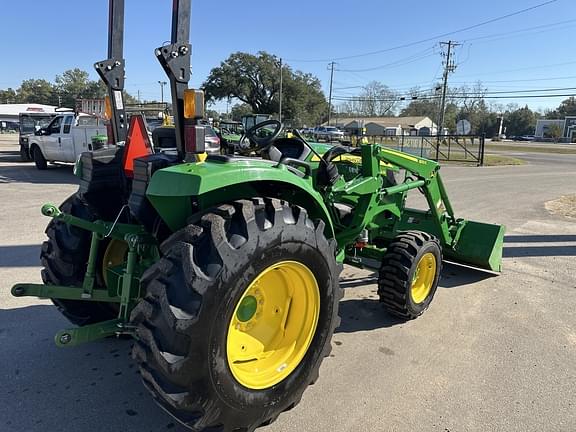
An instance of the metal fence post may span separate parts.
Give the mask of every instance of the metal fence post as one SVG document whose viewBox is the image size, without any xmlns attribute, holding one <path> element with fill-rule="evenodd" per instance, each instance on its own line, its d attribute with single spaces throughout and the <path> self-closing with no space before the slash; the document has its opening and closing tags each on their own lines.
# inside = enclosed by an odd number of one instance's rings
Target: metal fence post
<svg viewBox="0 0 576 432">
<path fill-rule="evenodd" d="M 479 166 L 483 166 L 484 164 L 485 141 L 485 138 L 486 134 L 484 132 L 480 138 L 479 155 Z"/>
</svg>

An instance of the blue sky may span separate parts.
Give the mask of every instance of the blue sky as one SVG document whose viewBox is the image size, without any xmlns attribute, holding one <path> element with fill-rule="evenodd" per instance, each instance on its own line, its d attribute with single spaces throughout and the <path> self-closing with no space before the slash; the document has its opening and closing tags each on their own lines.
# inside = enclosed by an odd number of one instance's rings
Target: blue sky
<svg viewBox="0 0 576 432">
<path fill-rule="evenodd" d="M 289 2 L 251 1 L 193 1 L 191 39 L 193 46 L 193 77 L 190 86 L 199 86 L 211 70 L 231 53 L 237 51 L 255 52 L 264 50 L 282 57 L 295 69 L 313 73 L 320 78 L 327 93 L 329 74 L 327 66 L 329 60 L 377 51 L 447 33 L 539 4 L 546 0 L 484 0 L 480 2 L 459 0 L 405 1 L 360 0 L 349 2 L 293 0 Z M 449 77 L 454 86 L 481 80 L 490 91 L 513 91 L 533 89 L 576 87 L 576 54 L 572 46 L 576 29 L 576 0 L 556 0 L 550 4 L 498 22 L 405 48 L 352 58 L 338 60 L 334 79 L 335 95 L 344 97 L 357 95 L 358 88 L 372 80 L 379 80 L 393 89 L 403 92 L 416 85 L 428 89 L 441 75 L 441 60 L 438 41 L 450 39 L 463 43 L 454 53 L 458 69 Z M 0 37 L 3 46 L 12 49 L 0 59 L 0 88 L 17 87 L 24 78 L 41 78 L 51 80 L 64 70 L 77 67 L 88 71 L 96 78 L 91 64 L 106 57 L 107 35 L 107 0 L 30 0 L 2 2 Z M 160 90 L 157 81 L 165 79 L 152 51 L 170 38 L 171 0 L 126 0 L 125 56 L 127 63 L 126 89 L 135 96 L 139 89 L 142 99 L 159 99 Z M 556 107 L 563 98 L 499 100 L 494 102 L 526 104 L 537 109 Z M 568 90 L 556 93 L 576 93 Z"/>
</svg>

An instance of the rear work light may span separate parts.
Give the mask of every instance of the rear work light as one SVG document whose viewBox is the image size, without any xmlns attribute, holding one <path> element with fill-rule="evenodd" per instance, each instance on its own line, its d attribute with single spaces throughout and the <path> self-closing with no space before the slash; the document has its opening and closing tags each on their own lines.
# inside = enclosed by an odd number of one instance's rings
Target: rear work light
<svg viewBox="0 0 576 432">
<path fill-rule="evenodd" d="M 145 125 L 142 115 L 138 114 L 131 117 L 123 158 L 123 167 L 125 174 L 128 178 L 133 178 L 133 171 L 134 159 L 152 154 L 153 150 Z"/>
</svg>

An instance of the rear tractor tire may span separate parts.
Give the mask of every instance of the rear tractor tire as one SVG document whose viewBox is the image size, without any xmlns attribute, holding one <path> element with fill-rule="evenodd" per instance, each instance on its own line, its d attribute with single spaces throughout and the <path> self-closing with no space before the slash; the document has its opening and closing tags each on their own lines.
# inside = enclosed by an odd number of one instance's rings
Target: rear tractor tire
<svg viewBox="0 0 576 432">
<path fill-rule="evenodd" d="M 45 231 L 49 239 L 43 243 L 40 256 L 43 267 L 41 274 L 44 283 L 50 285 L 72 286 L 81 289 L 86 271 L 91 239 L 91 232 L 52 219 Z M 52 299 L 53 302 L 67 319 L 74 324 L 80 326 L 117 318 L 117 309 L 113 304 L 109 303 L 87 301 Z M 75 194 L 67 199 L 60 207 L 60 211 L 91 221 L 99 219 L 95 211 Z M 95 288 L 105 288 L 102 275 L 98 274 Z M 97 269 L 101 269 L 101 265 L 97 265 Z"/>
<path fill-rule="evenodd" d="M 409 231 L 400 234 L 391 242 L 383 259 L 379 273 L 378 292 L 380 300 L 388 312 L 404 320 L 414 319 L 423 314 L 430 304 L 437 289 L 442 263 L 442 253 L 438 239 L 431 235 L 420 231 Z"/>
<path fill-rule="evenodd" d="M 339 323 L 338 302 L 342 295 L 338 280 L 341 267 L 335 261 L 335 243 L 325 239 L 323 222 L 312 223 L 304 209 L 279 200 L 258 198 L 223 204 L 209 211 L 198 221 L 173 234 L 161 247 L 163 258 L 144 274 L 141 283 L 147 294 L 133 311 L 132 318 L 137 327 L 137 341 L 133 349 L 144 383 L 161 407 L 194 431 L 248 432 L 274 421 L 280 413 L 297 405 L 307 387 L 317 379 L 320 365 L 331 349 L 330 339 Z"/>
</svg>

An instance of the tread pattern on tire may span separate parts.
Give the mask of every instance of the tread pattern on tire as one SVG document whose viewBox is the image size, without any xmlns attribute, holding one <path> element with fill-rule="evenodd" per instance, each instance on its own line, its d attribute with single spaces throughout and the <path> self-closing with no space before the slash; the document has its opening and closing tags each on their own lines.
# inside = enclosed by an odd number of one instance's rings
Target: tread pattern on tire
<svg viewBox="0 0 576 432">
<path fill-rule="evenodd" d="M 408 287 L 411 283 L 409 275 L 415 259 L 421 247 L 428 242 L 435 242 L 441 252 L 439 240 L 435 237 L 427 233 L 420 231 L 407 231 L 396 236 L 390 244 L 383 259 L 379 273 L 378 288 L 378 293 L 380 301 L 389 313 L 405 320 L 413 319 L 422 314 L 428 305 L 423 310 L 416 314 L 411 311 L 408 305 Z M 442 260 L 437 263 L 439 273 L 441 270 Z"/>
<path fill-rule="evenodd" d="M 233 266 L 238 253 L 249 256 L 259 245 L 247 240 L 258 229 L 257 236 L 290 236 L 291 228 L 310 233 L 317 247 L 327 250 L 334 258 L 336 242 L 324 238 L 324 222 L 312 223 L 304 209 L 276 199 L 257 198 L 250 200 L 241 200 L 228 204 L 219 205 L 170 237 L 161 245 L 162 259 L 144 274 L 141 283 L 147 294 L 132 312 L 132 322 L 137 325 L 137 340 L 133 349 L 133 357 L 137 360 L 144 383 L 160 406 L 186 426 L 195 431 L 249 432 L 260 426 L 272 423 L 280 413 L 292 408 L 300 401 L 305 387 L 293 395 L 291 400 L 263 407 L 256 417 L 245 407 L 246 411 L 238 410 L 234 405 L 210 396 L 202 383 L 206 378 L 208 353 L 191 350 L 195 338 L 200 338 L 209 321 L 218 318 L 206 315 L 215 309 L 215 303 L 227 301 L 211 295 L 215 278 L 226 277 L 221 273 L 227 271 L 224 264 Z M 334 290 L 335 306 L 331 310 L 329 335 L 321 354 L 322 358 L 328 356 L 331 350 L 330 337 L 340 322 L 337 305 L 343 294 L 337 280 L 342 267 L 332 258 L 330 267 L 335 279 Z M 317 379 L 321 358 L 310 374 L 309 385 Z"/>
<path fill-rule="evenodd" d="M 91 235 L 89 231 L 68 225 L 60 221 L 52 220 L 48 225 L 45 232 L 49 238 L 42 245 L 40 257 L 43 268 L 41 274 L 43 282 L 48 285 L 57 285 L 81 287 L 85 276 L 91 239 Z M 85 301 L 53 299 L 52 301 L 66 318 L 75 325 L 81 326 L 116 318 L 116 314 L 113 308 L 107 303 Z M 96 212 L 75 194 L 65 201 L 60 207 L 61 211 L 92 221 L 97 219 Z"/>
</svg>

